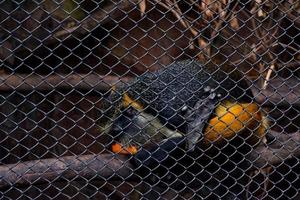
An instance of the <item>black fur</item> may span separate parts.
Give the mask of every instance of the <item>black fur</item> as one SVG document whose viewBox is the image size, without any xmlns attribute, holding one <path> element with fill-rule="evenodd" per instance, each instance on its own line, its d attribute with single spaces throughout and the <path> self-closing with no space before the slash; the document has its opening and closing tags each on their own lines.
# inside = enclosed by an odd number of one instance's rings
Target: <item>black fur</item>
<svg viewBox="0 0 300 200">
<path fill-rule="evenodd" d="M 245 103 L 249 103 L 253 101 L 253 96 L 243 75 L 237 71 L 225 66 L 220 68 L 212 65 L 202 65 L 198 62 L 188 60 L 188 61 L 177 62 L 163 69 L 156 72 L 148 72 L 138 78 L 128 85 L 119 89 L 111 95 L 111 99 L 114 109 L 120 109 L 120 115 L 114 122 L 112 130 L 116 127 L 117 133 L 110 132 L 115 136 L 121 137 L 127 134 L 137 135 L 137 130 L 134 123 L 129 122 L 131 118 L 128 114 L 126 109 L 120 107 L 121 98 L 125 93 L 144 107 L 145 112 L 157 117 L 161 123 L 171 129 L 186 133 L 199 126 L 203 129 L 203 124 L 194 123 L 193 127 L 187 127 L 187 122 L 193 124 L 194 118 L 198 118 L 205 114 L 205 118 L 201 122 L 208 118 L 212 108 L 221 101 L 227 101 Z M 226 147 L 228 151 L 233 153 L 232 156 L 237 158 L 237 162 L 228 160 L 228 155 L 219 154 L 220 149 L 211 146 L 209 154 L 206 152 L 207 148 L 198 147 L 193 151 L 187 152 L 185 138 L 174 138 L 164 141 L 162 137 L 159 143 L 147 148 L 143 148 L 133 157 L 132 161 L 137 167 L 137 172 L 151 184 L 155 184 L 159 183 L 160 187 L 171 187 L 181 190 L 187 185 L 197 188 L 202 188 L 197 191 L 201 197 L 216 197 L 215 194 L 222 196 L 224 193 L 224 199 L 235 199 L 235 193 L 241 195 L 243 190 L 242 183 L 233 181 L 233 179 L 226 177 L 227 173 L 223 171 L 223 166 L 231 171 L 242 158 L 236 149 L 230 145 Z M 238 191 L 233 193 L 228 192 L 226 187 L 218 186 L 219 180 L 229 183 L 229 187 L 236 189 Z M 198 109 L 198 112 L 191 112 L 194 107 Z M 113 118 L 114 111 L 110 111 L 110 117 Z M 199 109 L 200 105 L 209 107 Z M 211 93 L 218 97 L 210 97 Z M 186 117 L 190 113 L 192 117 Z"/>
<path fill-rule="evenodd" d="M 251 102 L 253 98 L 253 96 L 246 81 L 244 80 L 244 76 L 236 70 L 224 67 L 220 68 L 212 65 L 202 65 L 198 62 L 188 60 L 175 63 L 166 67 L 165 69 L 153 73 L 149 72 L 141 76 L 137 79 L 125 89 L 129 95 L 144 105 L 147 112 L 159 117 L 161 121 L 166 122 L 169 128 L 181 128 L 182 122 L 185 120 L 180 109 L 184 106 L 192 108 L 199 99 L 206 98 L 208 94 L 204 89 L 208 87 L 215 90 L 215 94 L 220 94 L 224 100 L 234 101 L 238 101 L 242 103 Z"/>
</svg>

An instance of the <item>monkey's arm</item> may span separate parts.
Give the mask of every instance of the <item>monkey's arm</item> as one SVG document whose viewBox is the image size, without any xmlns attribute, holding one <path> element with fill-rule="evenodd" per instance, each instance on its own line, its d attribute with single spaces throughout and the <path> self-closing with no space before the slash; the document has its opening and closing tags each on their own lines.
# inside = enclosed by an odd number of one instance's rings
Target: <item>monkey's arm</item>
<svg viewBox="0 0 300 200">
<path fill-rule="evenodd" d="M 150 149 L 141 149 L 138 153 L 134 155 L 134 163 L 137 165 L 141 165 L 146 166 L 150 168 L 154 168 L 167 159 L 171 153 L 172 153 L 178 150 L 176 149 L 181 149 L 180 153 L 181 152 L 184 153 L 185 141 L 183 137 L 177 137 L 166 140 L 163 141 L 159 144 L 152 145 Z"/>
<path fill-rule="evenodd" d="M 179 160 L 184 160 L 187 153 L 187 146 L 189 150 L 193 150 L 195 146 L 198 141 L 203 135 L 204 128 L 206 123 L 209 119 L 214 110 L 217 103 L 215 99 L 215 95 L 210 95 L 204 99 L 200 99 L 194 106 L 194 107 L 188 110 L 185 116 L 186 120 L 188 124 L 187 127 L 188 131 L 186 136 L 176 137 L 170 137 L 164 140 L 158 144 L 153 145 L 150 149 L 140 149 L 137 154 L 133 155 L 133 161 L 136 166 L 140 169 L 141 175 L 145 175 L 146 177 L 154 172 L 158 173 L 160 177 L 169 174 L 169 167 L 173 168 Z M 155 182 L 158 180 L 151 180 L 155 177 L 151 175 L 150 181 Z M 169 175 L 169 179 L 176 178 L 171 175 Z"/>
<path fill-rule="evenodd" d="M 138 154 L 133 155 L 131 162 L 135 165 L 137 170 L 136 173 L 143 177 L 145 177 L 145 181 L 151 184 L 156 184 L 159 182 L 164 183 L 172 183 L 176 179 L 176 175 L 170 172 L 170 169 L 176 167 L 180 161 L 180 160 L 184 158 L 186 154 L 185 145 L 186 147 L 186 142 L 184 137 L 174 137 L 176 138 L 171 138 L 167 140 L 162 141 L 160 144 L 156 144 L 149 149 L 142 148 L 136 153 Z M 179 174 L 181 173 L 177 170 L 176 170 Z"/>
<path fill-rule="evenodd" d="M 211 95 L 207 97 L 207 98 L 199 100 L 194 106 L 195 107 L 187 111 L 186 115 L 187 127 L 187 135 L 186 137 L 187 149 L 193 151 L 198 141 L 202 138 L 206 122 L 208 121 L 216 106 L 216 104 L 215 95 Z"/>
</svg>

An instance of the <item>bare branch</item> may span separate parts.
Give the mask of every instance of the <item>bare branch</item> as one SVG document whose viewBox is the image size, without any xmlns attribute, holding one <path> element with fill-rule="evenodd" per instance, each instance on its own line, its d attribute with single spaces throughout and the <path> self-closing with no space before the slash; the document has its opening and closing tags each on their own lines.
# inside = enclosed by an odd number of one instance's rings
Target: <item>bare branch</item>
<svg viewBox="0 0 300 200">
<path fill-rule="evenodd" d="M 299 157 L 300 155 L 300 132 L 298 132 L 291 134 L 287 134 L 271 131 L 268 133 L 270 134 L 276 138 L 276 140 L 269 145 L 267 147 L 267 145 L 263 143 L 256 147 L 252 153 L 246 158 L 252 161 L 253 161 L 253 166 L 256 168 L 263 168 L 269 166 L 273 166 L 292 158 Z"/>
<path fill-rule="evenodd" d="M 75 75 L 52 75 L 43 77 L 38 75 L 4 75 L 0 76 L 0 91 L 21 90 L 42 90 L 65 89 L 93 90 L 104 91 L 111 89 L 113 85 L 117 85 L 122 82 L 125 83 L 133 79 L 129 77 L 120 78 L 116 76 L 104 76 L 93 74 L 77 74 Z M 274 78 L 269 80 L 269 87 L 265 90 L 262 91 L 258 83 L 254 83 L 251 87 L 252 91 L 257 102 L 265 106 L 272 105 L 288 104 L 293 105 L 299 104 L 300 90 L 300 86 L 298 78 L 290 78 L 286 80 L 282 80 L 281 78 Z"/>
<path fill-rule="evenodd" d="M 25 185 L 32 184 L 47 183 L 57 179 L 58 177 L 62 177 L 66 179 L 71 179 L 83 177 L 86 178 L 92 178 L 96 176 L 100 179 L 107 180 L 107 179 L 111 180 L 123 178 L 127 178 L 133 174 L 132 170 L 133 168 L 132 166 L 125 157 L 109 154 L 102 154 L 100 155 L 91 155 L 73 156 L 69 156 L 58 158 L 38 160 L 30 161 L 16 164 L 12 164 L 0 166 L 0 188 L 7 187 L 14 185 Z"/>
<path fill-rule="evenodd" d="M 270 80 L 272 72 L 273 72 L 275 68 L 275 64 L 271 64 L 270 68 L 268 69 L 266 77 L 262 88 L 264 90 L 267 88 L 269 80 Z"/>
<path fill-rule="evenodd" d="M 88 17 L 83 21 L 76 25 L 72 27 L 67 28 L 65 27 L 61 29 L 61 30 L 57 32 L 46 42 L 50 43 L 54 38 L 55 40 L 58 38 L 60 39 L 64 39 L 71 35 L 82 35 L 90 32 L 99 26 L 107 23 L 108 22 L 117 21 L 116 19 L 122 16 L 125 12 L 130 10 L 133 8 L 138 6 L 140 2 L 139 0 L 124 0 L 120 1 L 113 1 L 108 5 L 94 12 Z"/>
<path fill-rule="evenodd" d="M 96 176 L 100 179 L 106 180 L 124 180 L 128 181 L 137 179 L 138 177 L 134 176 L 134 168 L 130 163 L 127 157 L 123 157 L 119 155 L 103 154 L 99 155 L 93 155 L 71 156 L 49 159 L 38 160 L 0 166 L 0 188 L 7 187 L 14 185 L 21 185 L 47 183 L 54 181 L 60 178 L 68 179 L 69 180 L 82 177 L 91 178 Z M 251 154 L 246 157 L 251 162 L 254 169 L 261 169 L 269 166 L 273 166 L 285 161 L 289 158 L 300 156 L 300 151 L 299 147 L 300 143 L 300 133 L 288 134 L 279 133 L 271 131 L 270 134 L 277 138 L 273 143 L 268 146 L 262 144 L 256 147 Z"/>
<path fill-rule="evenodd" d="M 128 82 L 131 78 L 120 78 L 116 76 L 102 76 L 94 74 L 78 74 L 74 75 L 52 75 L 43 77 L 38 75 L 6 75 L 0 76 L 0 91 L 19 90 L 34 90 L 32 89 L 41 90 L 66 89 L 84 89 L 89 90 L 93 89 L 105 91 L 111 89 L 112 86 L 120 84 L 122 82 Z"/>
</svg>

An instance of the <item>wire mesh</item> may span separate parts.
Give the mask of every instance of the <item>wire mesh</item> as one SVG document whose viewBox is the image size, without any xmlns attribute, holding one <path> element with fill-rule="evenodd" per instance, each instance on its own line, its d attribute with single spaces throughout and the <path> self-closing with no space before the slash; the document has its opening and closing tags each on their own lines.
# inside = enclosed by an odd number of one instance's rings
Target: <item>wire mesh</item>
<svg viewBox="0 0 300 200">
<path fill-rule="evenodd" d="M 0 57 L 1 61 L 0 78 L 0 191 L 1 199 L 226 199 L 300 199 L 299 158 L 299 125 L 300 117 L 299 102 L 300 92 L 299 77 L 300 5 L 298 1 L 255 1 L 133 0 L 114 1 L 78 0 L 1 0 L 0 5 Z"/>
</svg>

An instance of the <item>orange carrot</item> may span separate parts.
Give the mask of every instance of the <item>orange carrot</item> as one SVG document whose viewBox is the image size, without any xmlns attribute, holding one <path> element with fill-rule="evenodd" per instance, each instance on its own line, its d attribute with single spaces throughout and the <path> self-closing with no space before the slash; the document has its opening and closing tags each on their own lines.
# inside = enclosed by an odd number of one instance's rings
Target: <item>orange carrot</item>
<svg viewBox="0 0 300 200">
<path fill-rule="evenodd" d="M 137 152 L 137 148 L 134 146 L 130 146 L 126 148 L 123 148 L 121 144 L 117 143 L 116 143 L 112 145 L 112 150 L 114 153 L 123 154 L 136 154 Z"/>
</svg>

